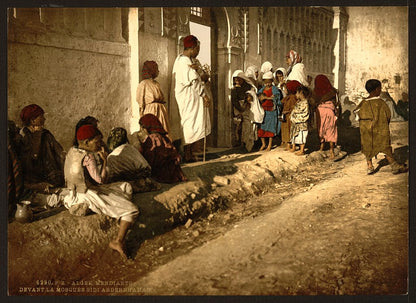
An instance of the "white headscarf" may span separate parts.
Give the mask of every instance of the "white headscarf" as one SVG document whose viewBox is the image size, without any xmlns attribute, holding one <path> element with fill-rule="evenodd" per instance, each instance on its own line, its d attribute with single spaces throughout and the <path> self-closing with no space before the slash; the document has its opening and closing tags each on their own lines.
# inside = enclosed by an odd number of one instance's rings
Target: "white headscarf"
<svg viewBox="0 0 416 303">
<path fill-rule="evenodd" d="M 286 69 L 282 67 L 281 67 L 277 69 L 276 70 L 274 74 L 277 79 L 277 72 L 280 71 L 283 73 L 283 77 L 287 76 L 286 75 Z"/>
<path fill-rule="evenodd" d="M 273 66 L 271 62 L 267 61 L 263 63 L 261 67 L 261 72 L 264 73 L 265 73 L 272 70 Z"/>
<path fill-rule="evenodd" d="M 296 51 L 292 50 L 290 50 L 286 56 L 290 60 L 290 64 L 288 69 L 287 72 L 287 76 L 289 75 L 292 70 L 294 65 L 302 62 L 302 58 Z"/>
<path fill-rule="evenodd" d="M 271 71 L 267 71 L 269 72 L 264 73 L 262 78 L 265 79 L 273 79 L 273 73 Z"/>
<path fill-rule="evenodd" d="M 258 72 L 258 68 L 256 66 L 252 65 L 253 66 L 249 66 L 246 70 L 245 75 L 250 78 L 256 79 L 256 72 Z"/>
<path fill-rule="evenodd" d="M 238 76 L 238 74 L 244 72 L 241 70 L 235 70 L 233 74 L 232 73 L 232 78 L 234 78 Z"/>
</svg>

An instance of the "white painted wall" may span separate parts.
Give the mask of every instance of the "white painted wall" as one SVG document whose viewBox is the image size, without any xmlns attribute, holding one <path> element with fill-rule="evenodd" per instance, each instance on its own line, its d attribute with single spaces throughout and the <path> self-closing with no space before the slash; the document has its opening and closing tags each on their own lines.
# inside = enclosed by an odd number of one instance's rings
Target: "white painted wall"
<svg viewBox="0 0 416 303">
<path fill-rule="evenodd" d="M 381 81 L 384 79 L 389 79 L 389 92 L 396 102 L 401 98 L 401 92 L 408 92 L 408 16 L 407 7 L 379 7 L 348 7 L 347 12 L 349 16 L 347 32 L 347 51 L 346 74 L 346 93 L 352 100 L 357 99 L 359 95 L 367 96 L 364 86 L 366 81 L 372 77 Z M 401 81 L 397 81 L 399 76 Z"/>
</svg>

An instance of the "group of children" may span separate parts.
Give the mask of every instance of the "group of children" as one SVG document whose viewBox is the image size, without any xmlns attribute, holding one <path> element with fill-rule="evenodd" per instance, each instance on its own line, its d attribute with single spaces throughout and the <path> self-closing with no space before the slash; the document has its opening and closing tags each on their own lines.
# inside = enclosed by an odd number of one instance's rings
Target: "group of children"
<svg viewBox="0 0 416 303">
<path fill-rule="evenodd" d="M 319 150 L 323 152 L 326 141 L 329 143 L 329 158 L 335 159 L 334 149 L 338 138 L 337 121 L 341 111 L 337 90 L 331 84 L 327 76 L 319 75 L 315 77 L 313 90 L 309 88 L 312 78 L 306 74 L 302 59 L 297 52 L 291 50 L 286 57 L 289 66 L 288 71 L 282 67 L 274 70 L 270 62 L 264 62 L 261 68 L 261 83 L 258 79 L 260 74 L 256 66 L 249 66 L 245 72 L 238 70 L 233 73 L 233 86 L 231 90 L 231 99 L 234 110 L 235 138 L 235 146 L 244 145 L 247 151 L 251 151 L 257 138 L 261 138 L 261 146 L 259 150 L 271 151 L 273 137 L 280 135 L 282 147 L 298 155 L 304 155 L 306 142 L 311 125 L 311 120 L 315 118 L 320 142 Z M 385 101 L 380 96 L 382 86 L 380 81 L 371 79 L 364 85 L 370 96 L 358 105 L 355 112 L 359 115 L 362 152 L 366 157 L 368 174 L 372 174 L 376 171 L 370 160 L 379 153 L 383 153 L 395 174 L 408 171 L 404 164 L 399 164 L 394 160 L 390 143 L 390 137 L 389 126 L 391 113 Z"/>
<path fill-rule="evenodd" d="M 238 70 L 233 73 L 233 86 L 231 90 L 231 99 L 233 107 L 235 130 L 234 147 L 243 144 L 247 151 L 251 151 L 256 140 L 260 137 L 261 143 L 260 151 L 270 151 L 272 147 L 273 138 L 281 133 L 281 138 L 282 146 L 291 151 L 299 155 L 303 155 L 308 131 L 308 122 L 310 114 L 310 109 L 308 99 L 310 96 L 310 89 L 296 80 L 286 80 L 285 76 L 286 69 L 280 68 L 273 72 L 271 62 L 265 62 L 262 66 L 262 84 L 257 80 L 259 76 L 258 69 L 254 66 L 250 66 L 245 72 Z"/>
</svg>

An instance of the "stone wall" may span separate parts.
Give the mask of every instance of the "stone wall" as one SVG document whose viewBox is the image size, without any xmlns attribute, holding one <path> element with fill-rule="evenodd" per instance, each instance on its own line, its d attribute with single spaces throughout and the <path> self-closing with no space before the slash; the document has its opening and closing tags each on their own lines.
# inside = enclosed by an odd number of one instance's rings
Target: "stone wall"
<svg viewBox="0 0 416 303">
<path fill-rule="evenodd" d="M 261 35 L 262 42 L 261 49 L 262 61 L 270 61 L 276 67 L 287 67 L 285 57 L 288 52 L 292 49 L 296 51 L 303 57 L 303 61 L 308 73 L 312 76 L 319 74 L 325 74 L 333 78 L 332 72 L 335 63 L 333 51 L 337 34 L 333 30 L 334 13 L 332 8 L 326 7 L 317 8 L 311 7 L 265 7 L 262 14 L 259 14 L 259 20 L 263 20 L 262 24 Z"/>
<path fill-rule="evenodd" d="M 129 65 L 130 49 L 122 34 L 121 8 L 102 9 L 36 8 L 27 9 L 9 9 L 8 56 L 8 117 L 20 124 L 19 112 L 25 106 L 32 103 L 40 105 L 46 112 L 46 126 L 67 151 L 71 145 L 77 120 L 90 114 L 100 120 L 99 126 L 105 137 L 113 126 L 128 127 L 131 111 L 130 74 Z"/>
<path fill-rule="evenodd" d="M 389 93 L 396 102 L 401 98 L 401 92 L 408 92 L 408 18 L 407 7 L 348 7 L 347 12 L 349 16 L 347 35 L 346 89 L 346 93 L 351 101 L 358 102 L 361 96 L 367 96 L 365 89 L 365 82 L 372 77 L 380 80 L 387 79 L 389 84 Z"/>
</svg>

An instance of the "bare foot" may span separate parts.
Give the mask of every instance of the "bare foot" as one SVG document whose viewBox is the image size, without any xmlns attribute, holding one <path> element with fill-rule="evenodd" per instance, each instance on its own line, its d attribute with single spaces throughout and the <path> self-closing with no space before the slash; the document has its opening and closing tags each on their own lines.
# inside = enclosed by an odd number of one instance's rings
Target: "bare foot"
<svg viewBox="0 0 416 303">
<path fill-rule="evenodd" d="M 289 149 L 290 152 L 295 152 L 297 150 L 294 148 Z"/>
<path fill-rule="evenodd" d="M 335 157 L 334 153 L 333 152 L 331 153 L 330 154 L 329 158 L 332 159 L 336 158 Z"/>
<path fill-rule="evenodd" d="M 304 152 L 303 152 L 299 150 L 300 151 L 295 152 L 295 154 L 301 156 L 299 155 L 304 155 Z"/>
<path fill-rule="evenodd" d="M 118 252 L 119 252 L 122 257 L 122 258 L 127 259 L 127 256 L 124 250 L 124 246 L 122 242 L 115 240 L 114 240 L 109 243 L 109 247 L 114 250 Z"/>
<path fill-rule="evenodd" d="M 266 150 L 266 151 L 270 151 L 272 147 L 273 146 L 269 145 Z"/>
<path fill-rule="evenodd" d="M 265 145 L 262 145 L 259 150 L 260 151 L 264 150 L 266 147 Z"/>
</svg>

